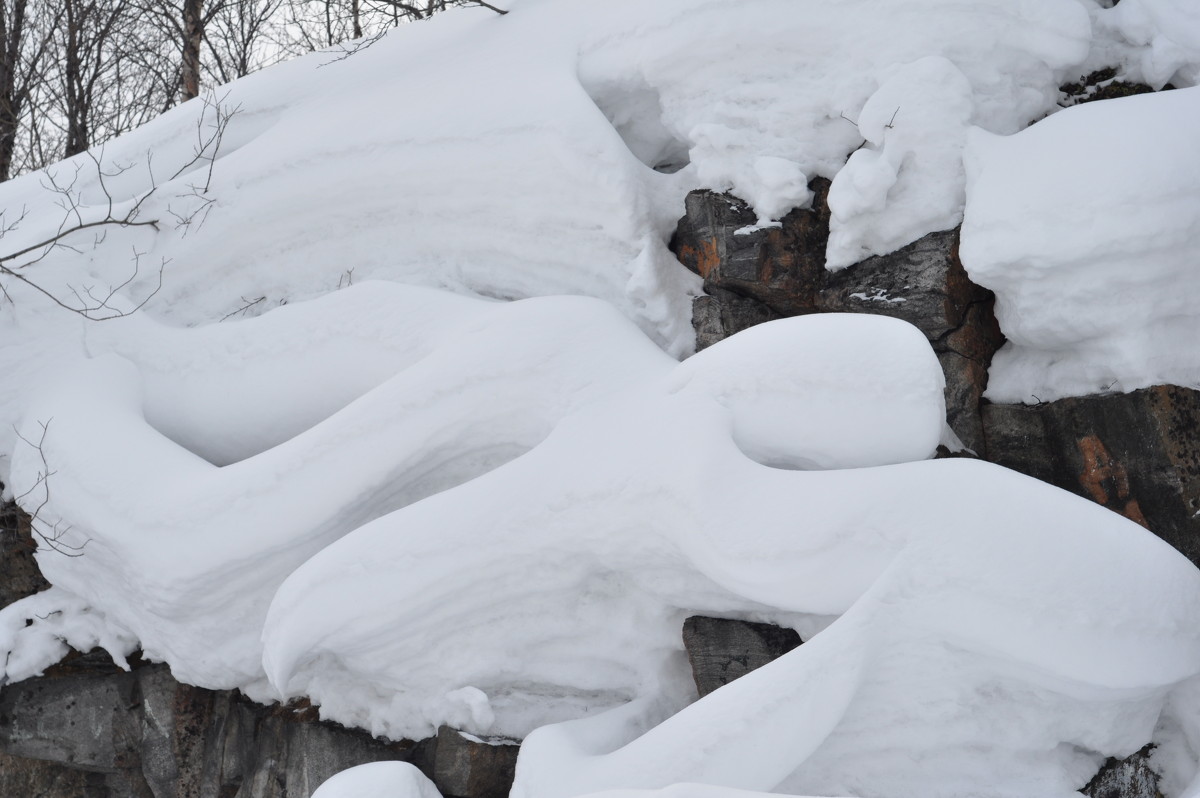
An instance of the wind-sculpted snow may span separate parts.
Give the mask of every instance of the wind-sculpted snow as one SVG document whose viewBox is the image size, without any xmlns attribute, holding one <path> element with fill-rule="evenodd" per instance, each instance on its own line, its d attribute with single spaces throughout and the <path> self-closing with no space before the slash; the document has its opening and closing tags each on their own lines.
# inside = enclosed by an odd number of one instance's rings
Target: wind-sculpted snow
<svg viewBox="0 0 1200 798">
<path fill-rule="evenodd" d="M 901 461 L 930 455 L 941 428 L 940 371 L 916 331 L 888 320 L 826 319 L 809 322 L 789 337 L 729 346 L 680 366 L 609 306 L 596 300 L 565 297 L 498 303 L 387 283 L 364 284 L 243 323 L 187 330 L 158 329 L 148 318 L 132 317 L 89 340 L 97 356 L 69 372 L 31 408 L 14 463 L 14 488 L 39 515 L 38 530 L 78 557 L 44 556 L 40 562 L 47 577 L 139 640 L 148 655 L 170 662 L 179 677 L 209 687 L 253 685 L 261 674 L 259 634 L 271 594 L 285 576 L 324 546 L 372 519 L 484 473 L 539 444 L 561 419 L 590 404 L 677 373 L 731 406 L 749 409 L 735 435 L 751 453 L 775 461 L 832 466 Z M 870 344 L 880 323 L 896 337 L 894 344 Z M 816 346 L 826 335 L 844 336 L 850 343 Z M 755 370 L 735 361 L 746 351 Z M 772 374 L 788 358 L 793 366 Z"/>
<path fill-rule="evenodd" d="M 731 190 L 753 205 L 763 225 L 810 200 L 809 179 L 830 178 L 830 269 L 956 225 L 967 201 L 962 256 L 973 277 L 993 288 L 1009 347 L 998 356 L 989 389 L 999 399 L 1135 386 L 1159 378 L 1195 384 L 1197 175 L 1196 88 L 1074 109 L 1024 129 L 1057 108 L 1059 84 L 1103 65 L 1158 85 L 1200 80 L 1193 12 L 1180 0 L 1126 0 L 1110 9 L 1088 0 L 514 0 L 506 16 L 471 7 L 398 30 L 346 59 L 321 52 L 221 88 L 214 103 L 188 102 L 96 153 L 54 167 L 65 197 L 38 173 L 0 185 L 4 256 L 62 228 L 65 202 L 85 224 L 143 201 L 140 226 L 72 236 L 18 273 L 67 302 L 117 289 L 105 310 L 139 314 L 91 327 L 9 276 L 0 289 L 0 476 L 56 550 L 38 555 L 53 588 L 0 611 L 1 682 L 32 676 L 74 647 L 105 646 L 119 663 L 137 647 L 192 685 L 241 689 L 260 701 L 308 695 L 327 717 L 393 737 L 430 735 L 441 723 L 476 733 L 525 736 L 514 798 L 566 798 L 582 795 L 743 798 L 761 791 L 892 798 L 1067 796 L 1109 755 L 1126 756 L 1153 738 L 1168 794 L 1200 796 L 1200 574 L 1147 530 L 1081 499 L 994 466 L 967 460 L 928 461 L 944 430 L 941 368 L 922 334 L 896 319 L 829 315 L 776 321 L 744 331 L 692 357 L 691 299 L 700 285 L 666 250 L 689 189 Z M 679 626 L 693 612 L 774 621 L 796 628 L 808 642 L 777 661 L 693 703 Z M 394 767 L 350 776 L 327 789 L 429 796 L 429 785 Z"/>
<path fill-rule="evenodd" d="M 1015 136 L 1001 138 L 975 131 L 968 152 L 968 201 L 960 255 L 972 279 L 997 293 L 996 314 L 1008 342 L 997 354 L 990 371 L 987 395 L 999 402 L 1049 401 L 1065 396 L 1136 389 L 1162 383 L 1200 387 L 1200 280 L 1196 254 L 1200 249 L 1200 153 L 1195 134 L 1200 128 L 1200 87 L 1079 106 L 1056 115 Z"/>
<path fill-rule="evenodd" d="M 995 466 L 964 460 L 916 462 L 932 454 L 944 426 L 941 368 L 920 331 L 885 316 L 818 315 L 761 324 L 677 364 L 609 305 L 567 296 L 498 303 L 392 284 L 370 283 L 236 324 L 149 334 L 150 320 L 132 320 L 88 341 L 96 356 L 35 399 L 25 425 L 14 465 L 15 488 L 38 513 L 37 528 L 83 556 L 40 555 L 55 589 L 0 612 L 20 679 L 63 654 L 55 630 L 23 619 L 57 617 L 58 629 L 127 653 L 134 641 L 185 681 L 209 687 L 238 687 L 259 698 L 309 696 L 328 717 L 396 738 L 429 736 L 441 723 L 474 732 L 525 736 L 516 793 L 523 798 L 564 798 L 605 789 L 662 787 L 683 780 L 752 790 L 879 795 L 989 794 L 1063 795 L 1084 782 L 1100 756 L 1136 750 L 1149 738 L 1171 688 L 1195 673 L 1200 656 L 1200 573 L 1142 528 L 1083 500 Z M 812 639 L 794 653 L 690 706 L 679 635 L 682 618 L 694 612 L 747 615 L 790 623 Z M 219 467 L 162 434 L 156 426 L 224 463 Z"/>
<path fill-rule="evenodd" d="M 1172 0 L 1148 0 L 1100 10 L 1089 0 L 852 0 L 832 4 L 823 0 L 558 0 L 517 3 L 502 17 L 482 8 L 461 9 L 398 30 L 347 58 L 319 52 L 218 88 L 211 105 L 191 101 L 96 151 L 107 179 L 86 154 L 0 186 L 0 207 L 29 212 L 4 238 L 3 255 L 52 233 L 64 223 L 63 197 L 45 188 L 48 175 L 75 188 L 83 221 L 101 218 L 113 200 L 119 214 L 155 187 L 138 218 L 159 225 L 77 234 L 29 270 L 28 276 L 66 300 L 122 284 L 138 269 L 138 276 L 111 299 L 114 309 L 130 309 L 149 297 L 144 312 L 173 324 L 200 325 L 322 295 L 349 281 L 384 279 L 506 299 L 559 294 L 588 295 L 609 301 L 673 356 L 693 350 L 690 305 L 700 281 L 672 258 L 666 246 L 689 189 L 732 190 L 752 204 L 764 224 L 811 200 L 807 182 L 817 176 L 834 180 L 829 265 L 835 269 L 958 224 L 963 204 L 962 145 L 970 125 L 1007 135 L 1057 109 L 1058 86 L 1089 67 L 1152 62 L 1179 85 L 1200 62 L 1170 43 L 1187 35 L 1159 29 L 1176 18 L 1160 13 Z M 11 379 L 0 385 L 0 447 L 10 449 L 24 384 L 78 352 L 78 321 L 26 286 L 5 280 L 13 305 L 0 305 L 0 366 Z M 220 141 L 211 140 L 219 119 L 232 112 Z M 151 297 L 165 260 L 162 289 Z"/>
</svg>

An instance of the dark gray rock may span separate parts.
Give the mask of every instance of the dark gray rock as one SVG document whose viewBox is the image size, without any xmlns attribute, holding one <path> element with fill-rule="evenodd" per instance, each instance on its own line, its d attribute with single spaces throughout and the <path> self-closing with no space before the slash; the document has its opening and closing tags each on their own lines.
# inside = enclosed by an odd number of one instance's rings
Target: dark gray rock
<svg viewBox="0 0 1200 798">
<path fill-rule="evenodd" d="M 890 316 L 908 321 L 922 330 L 931 341 L 940 341 L 961 327 L 971 304 L 988 301 L 990 293 L 970 281 L 957 256 L 957 230 L 932 233 L 892 253 L 869 258 L 845 269 L 829 274 L 817 298 L 816 307 L 821 311 L 864 313 Z"/>
<path fill-rule="evenodd" d="M 1090 798 L 1163 798 L 1158 788 L 1158 775 L 1150 768 L 1149 758 L 1152 747 L 1148 746 L 1121 761 L 1111 757 L 1091 781 L 1080 791 Z"/>
<path fill-rule="evenodd" d="M 254 704 L 233 691 L 212 691 L 178 683 L 166 666 L 145 664 L 135 654 L 130 673 L 116 668 L 104 651 L 73 653 L 41 677 L 5 686 L 0 693 L 0 796 L 42 796 L 52 798 L 306 798 L 334 773 L 363 763 L 385 760 L 414 761 L 446 795 L 458 798 L 502 798 L 508 794 L 514 774 L 517 745 L 479 743 L 448 729 L 420 744 L 376 739 L 366 732 L 319 721 L 317 709 L 305 703 L 272 707 Z M 49 587 L 37 568 L 28 517 L 11 504 L 0 506 L 0 597 L 4 605 Z"/>
<path fill-rule="evenodd" d="M 33 557 L 37 547 L 31 535 L 29 516 L 12 503 L 2 503 L 0 507 L 0 606 L 6 606 L 20 599 L 49 588 L 49 584 L 42 576 Z"/>
<path fill-rule="evenodd" d="M 518 748 L 516 741 L 482 742 L 443 727 L 437 737 L 418 744 L 377 739 L 365 732 L 318 720 L 318 711 L 307 703 L 270 707 L 254 704 L 232 691 L 212 691 L 176 683 L 166 666 L 145 664 L 135 658 L 132 672 L 118 671 L 102 652 L 73 656 L 41 677 L 6 686 L 0 694 L 0 768 L 11 762 L 12 772 L 0 772 L 1 795 L 42 795 L 81 798 L 305 798 L 333 774 L 356 765 L 385 760 L 413 761 L 448 798 L 504 798 L 511 788 Z"/>
<path fill-rule="evenodd" d="M 446 798 L 505 798 L 511 789 L 520 744 L 510 740 L 481 740 L 447 727 L 441 727 L 434 742 L 432 755 L 427 760 L 432 760 L 432 767 L 426 764 L 427 774 Z"/>
<path fill-rule="evenodd" d="M 1070 398 L 1037 405 L 984 405 L 982 414 L 988 459 L 1088 498 L 1150 529 L 1200 565 L 1200 392 L 1176 386 L 1157 386 L 1128 393 Z"/>
<path fill-rule="evenodd" d="M 814 201 L 811 210 L 794 210 L 782 219 L 779 227 L 737 233 L 756 221 L 754 212 L 737 197 L 705 191 L 691 192 L 685 202 L 686 211 L 671 242 L 679 261 L 704 278 L 705 294 L 692 303 L 698 351 L 749 327 L 781 317 L 823 312 L 850 312 L 892 316 L 910 322 L 923 331 L 937 353 L 946 377 L 947 422 L 967 448 L 983 456 L 984 441 L 979 409 L 992 356 L 1004 340 L 992 312 L 993 294 L 971 282 L 958 258 L 958 231 L 934 232 L 888 255 L 873 257 L 834 273 L 826 272 L 824 255 L 828 236 L 827 181 L 813 181 Z"/>
<path fill-rule="evenodd" d="M 764 322 L 780 318 L 780 314 L 758 301 L 715 287 L 710 294 L 701 295 L 694 300 L 692 321 L 696 334 L 696 349 L 699 351 L 735 333 Z"/>
<path fill-rule="evenodd" d="M 295 720 L 286 716 L 287 709 L 273 713 L 262 719 L 249 740 L 252 749 L 240 758 L 251 763 L 243 775 L 234 798 L 286 798 L 297 795 L 308 796 L 322 783 L 337 772 L 363 763 L 387 760 L 407 760 L 412 744 L 396 745 L 373 739 L 369 734 L 328 723 Z"/>
<path fill-rule="evenodd" d="M 798 647 L 803 642 L 794 630 L 767 624 L 699 616 L 686 618 L 683 628 L 683 639 L 698 692 L 701 697 Z"/>
<path fill-rule="evenodd" d="M 317 720 L 312 707 L 267 707 L 254 704 L 231 691 L 211 691 L 177 683 L 164 665 L 143 665 L 127 673 L 99 663 L 99 655 L 77 656 L 41 677 L 6 686 L 0 694 L 0 754 L 14 761 L 14 775 L 0 777 L 34 785 L 28 790 L 1 794 L 53 795 L 65 789 L 74 798 L 276 798 L 307 796 L 337 771 L 368 762 L 410 758 L 414 744 L 375 740 L 368 733 Z"/>
<path fill-rule="evenodd" d="M 780 226 L 749 230 L 757 221 L 756 214 L 745 202 L 731 195 L 704 191 L 692 191 L 685 200 L 686 211 L 672 239 L 671 249 L 685 266 L 704 278 L 705 291 L 711 294 L 718 289 L 754 299 L 780 315 L 789 316 L 813 311 L 816 293 L 824 279 L 824 256 L 829 226 L 829 215 L 826 200 L 830 181 L 817 178 L 809 185 L 814 193 L 813 210 L 795 209 L 780 220 Z"/>
<path fill-rule="evenodd" d="M 1080 77 L 1079 82 L 1068 82 L 1060 87 L 1059 106 L 1066 107 L 1091 102 L 1118 98 L 1154 92 L 1153 87 L 1143 83 L 1125 80 L 1115 67 L 1106 67 Z M 1169 83 L 1164 89 L 1173 88 Z"/>
<path fill-rule="evenodd" d="M 22 758 L 0 754 L 0 795 L 16 798 L 32 797 L 39 798 L 76 798 L 107 795 L 104 775 L 39 760 Z"/>
<path fill-rule="evenodd" d="M 994 295 L 970 281 L 958 257 L 958 230 L 932 233 L 892 253 L 870 258 L 831 275 L 818 297 L 817 307 L 819 311 L 869 313 L 903 319 L 923 331 L 937 354 L 946 379 L 945 397 L 948 424 L 966 447 L 983 456 L 985 445 L 979 409 L 992 357 L 1004 340 L 993 312 Z"/>
<path fill-rule="evenodd" d="M 137 708 L 134 674 L 119 673 L 101 680 L 93 680 L 85 675 L 48 679 L 36 679 L 5 687 L 0 693 L 0 751 L 13 756 L 51 761 L 81 769 L 112 772 L 132 766 L 137 759 L 136 713 L 128 711 Z"/>
</svg>

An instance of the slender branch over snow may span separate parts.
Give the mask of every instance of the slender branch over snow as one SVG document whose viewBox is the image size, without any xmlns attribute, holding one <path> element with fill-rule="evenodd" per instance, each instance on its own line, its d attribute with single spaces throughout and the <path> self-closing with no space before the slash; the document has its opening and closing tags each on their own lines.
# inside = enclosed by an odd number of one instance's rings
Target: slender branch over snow
<svg viewBox="0 0 1200 798">
<path fill-rule="evenodd" d="M 140 275 L 143 253 L 133 249 L 133 272 L 122 282 L 99 291 L 92 286 L 67 286 L 65 297 L 25 272 L 57 250 L 82 251 L 71 239 L 78 234 L 93 231 L 101 232 L 89 243 L 92 248 L 101 244 L 109 228 L 148 227 L 160 231 L 160 218 L 142 218 L 145 206 L 164 184 L 169 184 L 199 165 L 207 163 L 201 183 L 188 183 L 175 199 L 188 200 L 192 206 L 183 212 L 176 211 L 168 204 L 165 209 L 176 221 L 176 228 L 186 232 L 202 224 L 216 199 L 210 195 L 213 169 L 228 123 L 240 108 L 225 108 L 220 97 L 204 97 L 205 109 L 196 124 L 196 140 L 192 157 L 176 169 L 163 184 L 154 175 L 153 153 L 147 153 L 145 163 L 151 186 L 122 211 L 111 190 L 108 181 L 132 169 L 134 164 L 111 163 L 107 172 L 102 162 L 104 151 L 84 153 L 94 171 L 96 184 L 103 195 L 102 214 L 96 216 L 83 201 L 78 184 L 86 165 L 76 162 L 68 180 L 63 180 L 60 171 L 46 170 L 42 186 L 58 198 L 54 201 L 63 211 L 63 217 L 54 231 L 37 242 L 7 253 L 0 252 L 0 273 L 37 291 L 59 306 L 92 321 L 101 321 L 128 316 L 141 308 L 161 290 L 167 259 L 160 260 L 156 285 L 131 308 L 114 306 L 113 299 Z M 0 211 L 0 239 L 13 232 L 28 215 L 28 209 L 24 207 L 17 219 L 8 222 Z M 1 282 L 0 294 L 11 302 L 11 295 Z"/>
</svg>

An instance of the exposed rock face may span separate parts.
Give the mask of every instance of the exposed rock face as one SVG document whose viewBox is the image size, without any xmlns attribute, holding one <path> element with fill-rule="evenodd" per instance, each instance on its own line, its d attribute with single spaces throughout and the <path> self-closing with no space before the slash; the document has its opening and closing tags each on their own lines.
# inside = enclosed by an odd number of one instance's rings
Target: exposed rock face
<svg viewBox="0 0 1200 798">
<path fill-rule="evenodd" d="M 1152 87 L 1143 83 L 1125 81 L 1119 78 L 1116 67 L 1107 67 L 1080 77 L 1080 81 L 1066 83 L 1060 87 L 1060 106 L 1067 107 L 1084 103 L 1154 92 Z M 1173 88 L 1169 83 L 1164 89 Z"/>
<path fill-rule="evenodd" d="M 706 295 L 695 299 L 693 321 L 700 349 L 753 325 L 781 317 L 822 312 L 869 313 L 896 317 L 914 324 L 927 335 L 945 370 L 948 423 L 967 447 L 982 455 L 983 439 L 978 409 L 992 355 L 1004 340 L 992 312 L 993 295 L 970 281 L 957 256 L 957 231 L 935 232 L 891 254 L 873 257 L 839 272 L 826 272 L 824 254 L 828 236 L 827 180 L 813 180 L 813 209 L 792 211 L 774 228 L 753 228 L 756 214 L 740 199 L 707 191 L 692 192 L 686 199 L 686 214 L 677 227 L 671 246 L 683 264 L 703 277 Z"/>
<path fill-rule="evenodd" d="M 517 745 L 489 745 L 444 728 L 438 737 L 421 743 L 379 741 L 366 732 L 318 721 L 316 709 L 308 706 L 268 707 L 256 704 L 234 692 L 205 690 L 175 682 L 166 666 L 145 664 L 134 656 L 130 673 L 116 669 L 105 653 L 73 654 L 42 677 L 4 686 L 0 693 L 0 796 L 37 796 L 41 798 L 306 798 L 328 777 L 351 766 L 382 760 L 411 761 L 425 772 L 448 798 L 500 798 L 509 792 L 515 764 Z M 5 605 L 49 587 L 37 568 L 28 517 L 12 505 L 0 506 L 0 597 Z"/>
<path fill-rule="evenodd" d="M 519 744 L 514 741 L 483 741 L 447 727 L 441 727 L 435 740 L 432 759 L 431 778 L 446 798 L 505 798 L 511 789 L 514 776 Z"/>
<path fill-rule="evenodd" d="M 1128 393 L 1069 398 L 1038 405 L 985 405 L 983 415 L 988 459 L 1091 499 L 1151 529 L 1191 559 L 1200 564 L 1200 392 L 1176 386 L 1157 386 Z"/>
<path fill-rule="evenodd" d="M 1148 766 L 1151 747 L 1147 746 L 1138 752 L 1122 760 L 1110 759 L 1081 792 L 1090 798 L 1163 798 L 1158 787 L 1159 776 Z"/>
<path fill-rule="evenodd" d="M 925 332 L 945 372 L 947 421 L 965 446 L 980 456 L 1091 499 L 1146 526 L 1200 565 L 1200 393 L 1180 387 L 1160 386 L 1129 394 L 1081 397 L 1035 406 L 981 405 L 991 358 L 1004 339 L 992 312 L 993 295 L 970 281 L 958 258 L 956 231 L 935 232 L 891 254 L 873 257 L 833 274 L 823 268 L 829 216 L 825 202 L 829 183 L 816 180 L 812 210 L 793 210 L 774 228 L 754 228 L 755 214 L 745 203 L 731 196 L 701 190 L 690 194 L 671 246 L 683 264 L 703 277 L 706 294 L 694 301 L 693 320 L 700 349 L 751 326 L 785 316 L 824 312 L 874 313 L 904 319 Z M 1112 70 L 1096 72 L 1064 90 L 1078 99 L 1122 87 Z"/>
<path fill-rule="evenodd" d="M 6 686 L 0 693 L 0 794 L 74 798 L 306 798 L 330 776 L 352 766 L 382 760 L 410 761 L 428 775 L 447 798 L 504 798 L 511 788 L 518 748 L 515 743 L 490 744 L 443 727 L 437 737 L 417 744 L 373 739 L 369 733 L 319 721 L 313 707 L 267 707 L 253 703 L 231 691 L 212 691 L 176 683 L 165 666 L 137 663 L 131 672 L 118 671 L 101 651 L 76 657 L 39 678 Z"/>
<path fill-rule="evenodd" d="M 127 673 L 104 664 L 104 654 L 98 653 L 79 657 L 43 677 L 6 686 L 0 693 L 0 749 L 13 769 L 1 778 L 27 781 L 37 789 L 4 793 L 38 795 L 61 788 L 72 796 L 116 798 L 280 798 L 310 795 L 328 776 L 353 765 L 387 759 L 411 759 L 413 744 L 376 741 L 368 734 L 315 720 L 314 712 L 256 705 L 230 691 L 210 691 L 177 683 L 164 665 L 142 665 Z"/>
<path fill-rule="evenodd" d="M 782 315 L 756 300 L 719 288 L 708 288 L 708 294 L 697 297 L 693 303 L 693 326 L 696 332 L 697 349 L 700 350 L 712 345 L 734 333 L 764 322 L 782 318 Z"/>
<path fill-rule="evenodd" d="M 829 216 L 826 200 L 830 182 L 817 178 L 809 186 L 814 191 L 813 210 L 795 209 L 783 218 L 778 227 L 752 229 L 758 218 L 745 202 L 731 195 L 702 191 L 691 191 L 685 201 L 686 213 L 678 225 L 670 246 L 681 262 L 704 278 L 706 290 L 721 289 L 752 299 L 784 317 L 814 311 L 816 293 L 822 284 L 825 246 L 828 238 Z"/>
<path fill-rule="evenodd" d="M 37 547 L 33 540 L 30 528 L 30 518 L 13 503 L 0 504 L 0 607 L 6 606 L 21 598 L 47 589 L 49 584 L 40 573 L 34 557 Z"/>
<path fill-rule="evenodd" d="M 683 638 L 698 692 L 701 697 L 798 647 L 803 642 L 794 630 L 767 624 L 699 616 L 686 618 L 683 629 Z"/>
</svg>

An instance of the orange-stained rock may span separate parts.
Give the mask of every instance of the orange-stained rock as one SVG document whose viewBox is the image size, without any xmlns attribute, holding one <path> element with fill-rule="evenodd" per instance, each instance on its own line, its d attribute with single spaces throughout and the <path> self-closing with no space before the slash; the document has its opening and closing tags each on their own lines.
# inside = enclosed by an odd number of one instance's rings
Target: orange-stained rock
<svg viewBox="0 0 1200 798">
<path fill-rule="evenodd" d="M 992 312 L 993 294 L 971 282 L 959 259 L 957 230 L 934 232 L 890 254 L 870 258 L 832 274 L 825 269 L 825 249 L 828 237 L 828 181 L 817 179 L 810 184 L 814 197 L 811 209 L 792 210 L 775 227 L 755 228 L 756 215 L 743 201 L 729 195 L 700 190 L 690 193 L 671 245 L 681 262 L 704 278 L 705 293 L 692 304 L 698 350 L 756 324 L 783 317 L 822 312 L 849 312 L 891 316 L 908 321 L 923 331 L 938 355 L 946 377 L 947 421 L 964 445 L 978 454 L 984 453 L 979 407 L 992 355 L 1004 340 Z"/>
<path fill-rule="evenodd" d="M 1200 565 L 1200 391 L 1176 386 L 1160 385 L 1128 393 L 1076 397 L 1035 405 L 984 405 L 982 414 L 988 459 L 1084 496 L 1145 526 Z"/>
</svg>

